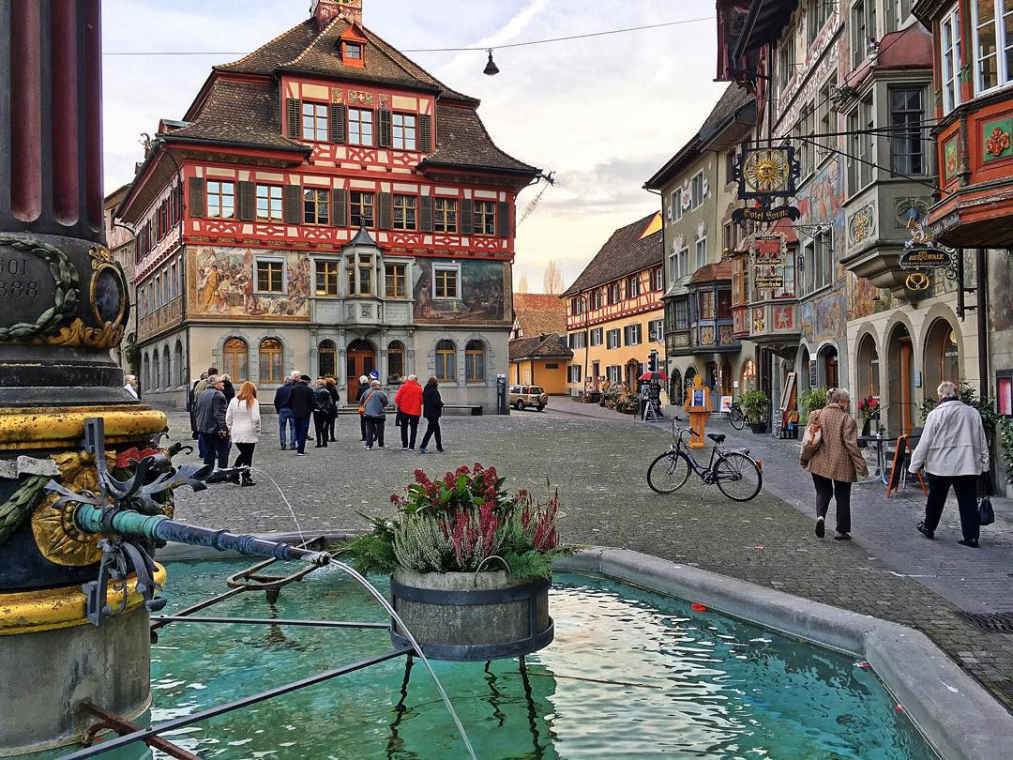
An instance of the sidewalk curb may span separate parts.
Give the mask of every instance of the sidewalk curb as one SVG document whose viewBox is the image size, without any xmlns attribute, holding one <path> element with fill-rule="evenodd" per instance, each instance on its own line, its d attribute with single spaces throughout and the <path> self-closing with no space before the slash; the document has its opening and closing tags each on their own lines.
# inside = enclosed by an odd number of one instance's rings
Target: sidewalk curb
<svg viewBox="0 0 1013 760">
<path fill-rule="evenodd" d="M 590 573 L 620 580 L 646 589 L 706 605 L 725 614 L 865 659 L 939 754 L 948 760 L 1004 760 L 1013 741 L 1013 716 L 976 681 L 919 631 L 870 616 L 851 612 L 736 579 L 629 550 L 595 546 L 553 563 L 558 570 Z"/>
</svg>

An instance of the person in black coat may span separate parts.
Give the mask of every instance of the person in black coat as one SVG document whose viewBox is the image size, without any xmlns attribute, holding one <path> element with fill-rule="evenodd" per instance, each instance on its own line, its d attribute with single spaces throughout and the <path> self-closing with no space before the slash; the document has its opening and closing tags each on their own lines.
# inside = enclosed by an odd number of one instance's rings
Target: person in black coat
<svg viewBox="0 0 1013 760">
<path fill-rule="evenodd" d="M 313 415 L 316 443 L 316 447 L 328 447 L 328 428 L 329 420 L 334 404 L 332 397 L 327 388 L 324 378 L 318 378 L 314 392 L 314 406 Z"/>
<path fill-rule="evenodd" d="M 331 396 L 333 403 L 328 418 L 328 425 L 327 430 L 329 437 L 329 441 L 336 442 L 335 433 L 335 425 L 338 412 L 338 405 L 340 401 L 340 395 L 335 382 L 334 378 L 328 377 L 325 378 L 326 388 Z"/>
<path fill-rule="evenodd" d="M 296 430 L 297 456 L 305 456 L 305 445 L 312 413 L 316 406 L 314 391 L 309 385 L 311 378 L 306 375 L 301 375 L 299 381 L 293 384 L 292 390 L 289 399 Z"/>
<path fill-rule="evenodd" d="M 427 382 L 423 392 L 423 415 L 427 422 L 427 427 L 419 450 L 421 454 L 428 453 L 426 448 L 432 436 L 435 436 L 437 451 L 443 452 L 440 424 L 439 420 L 442 414 L 443 403 L 438 388 L 438 383 L 435 377 L 431 377 Z"/>
<path fill-rule="evenodd" d="M 356 396 L 356 404 L 361 407 L 363 398 L 369 390 L 369 379 L 365 374 L 359 377 L 359 385 Z M 366 442 L 367 438 L 366 421 L 364 413 L 360 411 L 359 415 L 360 421 L 361 442 Z"/>
</svg>

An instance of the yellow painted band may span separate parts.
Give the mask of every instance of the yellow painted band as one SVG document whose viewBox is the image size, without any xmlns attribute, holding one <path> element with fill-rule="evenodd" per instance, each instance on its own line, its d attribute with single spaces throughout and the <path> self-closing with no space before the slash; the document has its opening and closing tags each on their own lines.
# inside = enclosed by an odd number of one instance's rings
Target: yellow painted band
<svg viewBox="0 0 1013 760">
<path fill-rule="evenodd" d="M 79 586 L 67 586 L 58 588 L 0 594 L 0 636 L 26 634 L 90 624 L 85 615 L 85 596 Z M 123 603 L 123 588 L 120 582 L 110 581 L 107 591 L 107 602 L 113 610 L 118 610 Z M 136 592 L 136 577 L 132 575 L 127 580 L 128 589 L 126 611 L 133 609 L 143 603 L 143 596 Z M 167 576 L 166 569 L 156 562 L 155 582 L 164 586 Z"/>
<path fill-rule="evenodd" d="M 67 407 L 0 408 L 0 450 L 51 448 L 63 446 L 70 440 L 76 446 L 83 436 L 85 420 L 90 417 L 103 417 L 106 443 L 118 443 L 149 436 L 160 431 L 165 427 L 167 419 L 164 413 L 145 406 L 118 406 Z"/>
</svg>

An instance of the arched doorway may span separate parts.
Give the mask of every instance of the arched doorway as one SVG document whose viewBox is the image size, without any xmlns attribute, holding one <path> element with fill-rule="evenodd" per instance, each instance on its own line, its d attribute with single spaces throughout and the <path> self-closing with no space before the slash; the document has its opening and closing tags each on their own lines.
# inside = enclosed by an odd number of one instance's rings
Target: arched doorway
<svg viewBox="0 0 1013 760">
<path fill-rule="evenodd" d="M 319 376 L 327 378 L 332 378 L 336 376 L 336 361 L 337 355 L 335 343 L 328 339 L 321 341 L 318 345 L 318 358 Z"/>
<path fill-rule="evenodd" d="M 939 384 L 944 381 L 950 381 L 959 385 L 961 379 L 959 347 L 954 330 L 946 319 L 940 318 L 932 323 L 926 337 L 924 352 L 924 391 L 926 396 L 934 395 Z"/>
<path fill-rule="evenodd" d="M 359 339 L 352 342 L 348 347 L 346 354 L 346 363 L 348 387 L 346 398 L 350 404 L 355 401 L 359 387 L 359 376 L 368 375 L 375 367 L 376 354 L 374 346 L 370 342 Z"/>
<path fill-rule="evenodd" d="M 757 380 L 755 362 L 752 360 L 746 360 L 743 364 L 740 376 L 740 385 L 739 389 L 740 395 L 744 393 L 757 388 Z"/>
<path fill-rule="evenodd" d="M 911 431 L 915 417 L 915 410 L 913 398 L 913 379 L 912 342 L 910 334 L 904 324 L 897 324 L 891 332 L 888 344 L 889 403 L 887 411 L 888 428 L 891 434 L 905 434 Z"/>
<path fill-rule="evenodd" d="M 684 376 L 683 387 L 683 399 L 686 400 L 688 391 L 694 386 L 697 370 L 692 366 L 687 368 Z"/>
<path fill-rule="evenodd" d="M 823 386 L 827 388 L 836 388 L 840 386 L 839 380 L 838 353 L 836 347 L 829 345 L 821 349 L 818 354 L 818 361 L 822 372 L 823 382 Z"/>
<path fill-rule="evenodd" d="M 670 388 L 669 392 L 670 398 L 670 403 L 675 406 L 682 406 L 682 375 L 678 369 L 673 369 L 670 379 Z"/>
<path fill-rule="evenodd" d="M 638 388 L 638 380 L 641 373 L 642 375 L 642 366 L 636 359 L 632 359 L 627 362 L 625 370 L 626 384 L 629 391 L 634 393 Z"/>
<path fill-rule="evenodd" d="M 857 353 L 857 388 L 855 389 L 856 401 L 872 397 L 878 400 L 880 396 L 880 362 L 875 340 L 871 334 L 866 334 L 860 341 Z"/>
<path fill-rule="evenodd" d="M 810 355 L 807 347 L 802 346 L 800 350 L 800 356 L 798 368 L 798 385 L 800 392 L 804 392 L 810 389 Z"/>
</svg>

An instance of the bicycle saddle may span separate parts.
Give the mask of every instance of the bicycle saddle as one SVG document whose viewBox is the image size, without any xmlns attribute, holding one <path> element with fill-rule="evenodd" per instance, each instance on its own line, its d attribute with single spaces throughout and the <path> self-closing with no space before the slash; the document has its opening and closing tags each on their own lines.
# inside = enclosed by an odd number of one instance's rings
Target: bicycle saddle
<svg viewBox="0 0 1013 760">
<path fill-rule="evenodd" d="M 724 442 L 726 438 L 726 434 L 713 434 L 713 433 L 706 436 L 717 444 L 720 444 Z"/>
</svg>

